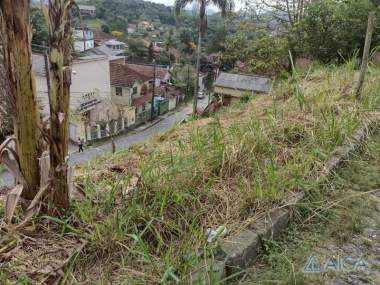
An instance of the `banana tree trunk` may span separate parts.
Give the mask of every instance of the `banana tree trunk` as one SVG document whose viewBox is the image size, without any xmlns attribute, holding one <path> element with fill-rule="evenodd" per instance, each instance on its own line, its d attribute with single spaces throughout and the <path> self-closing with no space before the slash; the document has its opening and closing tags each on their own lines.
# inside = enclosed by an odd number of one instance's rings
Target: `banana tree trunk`
<svg viewBox="0 0 380 285">
<path fill-rule="evenodd" d="M 40 140 L 41 136 L 40 127 L 40 119 L 37 104 L 35 82 L 32 72 L 31 51 L 31 34 L 29 18 L 30 1 L 26 0 L 17 1 L 17 5 L 11 0 L 0 0 L 1 15 L 6 26 L 5 43 L 5 57 L 7 72 L 9 76 L 10 93 L 14 98 L 15 105 L 14 124 L 16 139 L 16 146 L 19 159 L 19 164 L 20 170 L 26 182 L 22 196 L 25 199 L 32 200 L 37 192 L 40 184 L 39 161 L 41 151 Z"/>
<path fill-rule="evenodd" d="M 69 205 L 69 190 L 67 178 L 68 174 L 68 163 L 69 123 L 69 108 L 70 96 L 71 74 L 71 40 L 70 15 L 67 7 L 68 1 L 55 0 L 49 5 L 48 16 L 49 31 L 50 35 L 49 40 L 49 55 L 50 93 L 49 97 L 50 113 L 50 134 L 51 138 L 50 147 L 50 163 L 51 167 L 50 172 L 52 192 L 52 196 L 51 201 L 59 211 L 67 209 Z"/>
</svg>

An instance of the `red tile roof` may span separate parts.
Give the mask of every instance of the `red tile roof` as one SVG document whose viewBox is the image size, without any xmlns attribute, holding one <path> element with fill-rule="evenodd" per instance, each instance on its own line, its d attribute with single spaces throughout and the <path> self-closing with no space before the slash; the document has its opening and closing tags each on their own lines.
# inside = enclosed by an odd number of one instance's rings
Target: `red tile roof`
<svg viewBox="0 0 380 285">
<path fill-rule="evenodd" d="M 110 34 L 100 31 L 93 30 L 94 40 L 95 44 L 100 45 L 103 43 L 104 43 L 109 40 L 113 40 L 112 39 L 116 40 L 116 38 Z"/>
<path fill-rule="evenodd" d="M 120 86 L 132 86 L 134 82 L 139 80 L 144 82 L 153 79 L 154 67 L 153 65 L 139 64 L 124 63 L 124 59 L 118 59 L 116 60 L 110 61 L 110 69 L 111 85 Z M 165 80 L 168 76 L 169 73 L 167 69 L 162 67 L 156 67 L 156 78 L 160 78 L 161 80 Z"/>
</svg>

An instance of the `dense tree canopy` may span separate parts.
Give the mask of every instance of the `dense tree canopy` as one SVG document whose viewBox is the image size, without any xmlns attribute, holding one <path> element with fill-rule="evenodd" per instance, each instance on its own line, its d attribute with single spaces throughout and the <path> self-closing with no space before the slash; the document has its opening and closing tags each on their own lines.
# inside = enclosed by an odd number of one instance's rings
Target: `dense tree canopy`
<svg viewBox="0 0 380 285">
<path fill-rule="evenodd" d="M 377 1 L 365 0 L 348 0 L 344 1 L 334 0 L 326 0 L 324 1 L 308 1 L 307 10 L 290 25 L 286 24 L 281 27 L 276 26 L 273 30 L 273 22 L 269 12 L 265 12 L 265 17 L 250 18 L 240 15 L 240 23 L 236 32 L 230 33 L 224 37 L 222 32 L 215 31 L 209 38 L 208 45 L 208 51 L 221 51 L 221 69 L 230 70 L 236 67 L 236 62 L 241 61 L 247 71 L 274 76 L 289 68 L 288 55 L 289 48 L 295 57 L 305 57 L 325 63 L 339 63 L 351 57 L 363 48 L 368 15 L 370 11 L 374 11 L 378 14 L 376 18 L 378 23 L 380 15 Z M 371 48 L 374 48 L 380 44 L 379 31 L 379 25 L 375 23 L 375 30 Z M 279 12 L 274 8 L 273 13 Z"/>
<path fill-rule="evenodd" d="M 118 26 L 117 30 L 121 30 L 126 29 L 126 24 L 129 22 L 135 22 L 138 20 L 142 20 L 146 19 L 151 21 L 155 20 L 159 21 L 163 24 L 175 25 L 175 18 L 172 9 L 164 5 L 140 0 L 94 0 L 86 2 L 95 4 L 97 8 L 97 17 L 107 22 L 111 29 L 116 29 L 115 25 Z"/>
<path fill-rule="evenodd" d="M 351 57 L 355 51 L 362 48 L 364 42 L 367 23 L 367 18 L 370 11 L 376 10 L 375 5 L 369 0 L 349 0 L 345 1 L 328 0 L 324 1 L 318 1 L 309 6 L 307 15 L 292 31 L 289 35 L 291 45 L 296 53 L 301 56 L 305 56 L 325 62 L 334 62 Z M 374 37 L 373 46 L 379 45 L 379 41 L 378 37 Z M 375 35 L 379 33 L 375 32 Z"/>
<path fill-rule="evenodd" d="M 48 39 L 48 31 L 45 19 L 41 9 L 36 7 L 32 7 L 30 12 L 32 25 L 32 33 L 33 31 L 32 43 L 36 45 L 41 45 L 45 42 L 46 43 Z"/>
</svg>

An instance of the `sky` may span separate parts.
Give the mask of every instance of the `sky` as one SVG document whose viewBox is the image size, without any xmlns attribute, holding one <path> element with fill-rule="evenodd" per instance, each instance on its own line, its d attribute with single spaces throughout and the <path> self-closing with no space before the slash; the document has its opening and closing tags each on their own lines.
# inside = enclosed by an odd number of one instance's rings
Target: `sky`
<svg viewBox="0 0 380 285">
<path fill-rule="evenodd" d="M 163 4 L 169 6 L 173 6 L 175 1 L 176 0 L 145 0 L 147 1 Z M 235 1 L 235 11 L 239 9 L 243 6 L 242 2 L 238 0 L 239 1 Z M 211 6 L 213 11 L 214 9 L 215 11 L 215 8 Z"/>
</svg>

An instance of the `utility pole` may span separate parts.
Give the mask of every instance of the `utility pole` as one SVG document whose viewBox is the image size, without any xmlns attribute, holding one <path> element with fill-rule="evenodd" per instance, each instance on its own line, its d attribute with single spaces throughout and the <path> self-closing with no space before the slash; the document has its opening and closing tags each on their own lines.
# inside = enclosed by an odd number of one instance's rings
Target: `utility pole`
<svg viewBox="0 0 380 285">
<path fill-rule="evenodd" d="M 186 96 L 189 96 L 190 80 L 190 68 L 188 63 L 187 65 L 187 81 L 186 92 Z"/>
<path fill-rule="evenodd" d="M 198 41 L 197 52 L 196 71 L 195 88 L 194 92 L 193 105 L 193 115 L 195 116 L 197 112 L 197 99 L 199 87 L 199 83 L 200 67 L 201 46 L 202 40 L 202 25 L 200 20 L 199 24 Z"/>
<path fill-rule="evenodd" d="M 155 91 L 156 75 L 156 62 L 154 58 L 153 63 L 154 63 L 153 74 L 153 78 L 152 95 L 151 112 L 151 121 L 153 124 L 154 114 L 154 103 Z"/>
<path fill-rule="evenodd" d="M 363 55 L 360 72 L 359 78 L 356 91 L 356 99 L 360 99 L 363 87 L 364 80 L 366 71 L 367 69 L 369 53 L 370 48 L 372 39 L 373 28 L 374 20 L 374 12 L 370 12 L 368 17 L 368 21 L 366 35 L 364 48 Z"/>
</svg>

